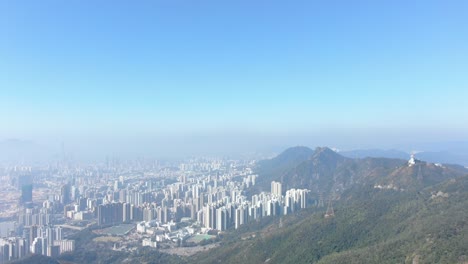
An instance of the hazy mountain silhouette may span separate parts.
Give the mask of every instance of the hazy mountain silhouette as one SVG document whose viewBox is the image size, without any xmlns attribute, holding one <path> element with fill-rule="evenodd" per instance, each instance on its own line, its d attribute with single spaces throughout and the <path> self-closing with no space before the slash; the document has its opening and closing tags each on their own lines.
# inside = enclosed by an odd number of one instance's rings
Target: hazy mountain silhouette
<svg viewBox="0 0 468 264">
<path fill-rule="evenodd" d="M 410 152 L 415 152 L 417 158 L 427 161 L 427 162 L 438 163 L 459 164 L 468 167 L 468 142 L 441 142 L 437 143 L 416 144 L 411 146 L 405 146 L 406 151 L 395 149 L 386 150 L 380 149 L 360 149 L 344 151 L 339 152 L 341 155 L 352 158 L 380 157 L 385 158 L 391 158 L 408 159 L 410 156 Z"/>
<path fill-rule="evenodd" d="M 361 149 L 357 150 L 343 151 L 338 152 L 345 157 L 356 158 L 366 158 L 370 157 L 381 158 L 391 158 L 404 159 L 408 159 L 410 158 L 410 154 L 403 151 L 393 149 L 389 150 L 375 149 Z"/>
<path fill-rule="evenodd" d="M 406 159 L 374 158 L 354 159 L 345 157 L 327 147 L 316 148 L 312 153 L 308 148 L 301 147 L 288 149 L 276 157 L 266 161 L 260 162 L 257 171 L 259 175 L 258 186 L 253 186 L 257 190 L 268 190 L 272 180 L 282 182 L 284 190 L 291 188 L 308 188 L 314 193 L 332 194 L 341 192 L 355 184 L 366 185 L 379 185 L 385 188 L 405 189 L 409 188 L 413 189 L 431 185 L 452 178 L 461 176 L 468 172 L 465 167 L 454 165 L 440 165 L 422 161 L 410 167 Z"/>
</svg>

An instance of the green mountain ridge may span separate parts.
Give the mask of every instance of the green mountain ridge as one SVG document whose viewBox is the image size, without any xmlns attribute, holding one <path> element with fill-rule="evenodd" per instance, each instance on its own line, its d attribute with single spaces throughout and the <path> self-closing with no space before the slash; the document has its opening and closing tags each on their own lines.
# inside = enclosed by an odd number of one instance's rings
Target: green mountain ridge
<svg viewBox="0 0 468 264">
<path fill-rule="evenodd" d="M 317 148 L 310 156 L 293 155 L 294 159 L 289 159 L 284 155 L 292 154 L 295 149 L 290 149 L 281 155 L 281 164 L 275 163 L 279 159 L 274 159 L 260 163 L 258 168 L 260 184 L 273 180 L 282 181 L 284 188 L 309 188 L 315 193 L 335 194 L 333 202 L 335 211 L 334 217 L 324 218 L 325 208 L 310 208 L 294 214 L 275 219 L 267 218 L 232 232 L 232 239 L 225 239 L 223 246 L 198 255 L 193 262 L 198 263 L 405 263 L 466 263 L 468 259 L 468 214 L 467 169 L 461 166 L 435 164 L 417 160 L 415 164 L 409 164 L 407 160 L 382 158 L 353 159 L 344 157 L 328 148 Z M 283 160 L 294 160 L 289 165 Z M 272 168 L 282 168 L 276 171 Z M 300 163 L 298 157 L 303 159 Z"/>
<path fill-rule="evenodd" d="M 236 241 L 200 255 L 195 259 L 195 263 L 221 263 L 217 260 L 222 259 L 222 263 L 376 263 L 462 263 L 468 260 L 468 213 L 465 209 L 468 205 L 468 175 L 460 178 L 447 180 L 443 182 L 420 190 L 403 191 L 380 189 L 369 186 L 355 185 L 344 192 L 335 206 L 335 217 L 327 219 L 323 217 L 323 211 L 310 210 L 292 216 L 284 217 L 282 228 L 277 220 L 269 226 L 255 232 L 256 236 L 252 239 Z"/>
</svg>

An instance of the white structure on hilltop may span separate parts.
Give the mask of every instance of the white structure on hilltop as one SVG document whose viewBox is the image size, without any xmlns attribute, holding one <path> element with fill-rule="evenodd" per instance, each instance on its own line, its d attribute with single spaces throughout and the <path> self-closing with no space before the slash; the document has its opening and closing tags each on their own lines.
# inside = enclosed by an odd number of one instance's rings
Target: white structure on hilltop
<svg viewBox="0 0 468 264">
<path fill-rule="evenodd" d="M 410 166 L 410 167 L 416 164 L 416 160 L 417 161 L 414 156 L 414 153 L 412 153 L 410 158 L 408 162 L 408 166 Z"/>
</svg>

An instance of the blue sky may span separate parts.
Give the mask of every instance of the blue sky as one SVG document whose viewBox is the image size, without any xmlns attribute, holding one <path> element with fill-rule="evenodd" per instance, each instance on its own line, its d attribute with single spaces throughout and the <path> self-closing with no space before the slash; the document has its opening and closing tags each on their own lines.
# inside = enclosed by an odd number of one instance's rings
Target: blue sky
<svg viewBox="0 0 468 264">
<path fill-rule="evenodd" d="M 241 1 L 1 1 L 0 9 L 0 138 L 19 138 L 45 142 L 64 141 L 79 145 L 84 142 L 137 142 L 180 142 L 191 136 L 193 141 L 210 143 L 210 137 L 217 138 L 216 142 L 241 141 L 253 149 L 257 146 L 297 144 L 327 144 L 349 147 L 391 145 L 417 140 L 433 141 L 468 140 L 468 15 L 468 2 L 462 1 Z"/>
</svg>

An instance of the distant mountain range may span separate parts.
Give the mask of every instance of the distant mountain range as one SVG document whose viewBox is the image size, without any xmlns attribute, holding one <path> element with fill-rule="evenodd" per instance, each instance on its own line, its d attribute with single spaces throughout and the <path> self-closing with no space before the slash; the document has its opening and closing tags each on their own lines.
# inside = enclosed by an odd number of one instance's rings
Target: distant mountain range
<svg viewBox="0 0 468 264">
<path fill-rule="evenodd" d="M 382 158 L 407 159 L 411 158 L 410 157 L 410 154 L 403 151 L 396 150 L 392 149 L 391 150 L 373 149 L 361 149 L 357 150 L 343 151 L 338 152 L 345 157 L 354 158 L 367 158 L 369 157 Z"/>
<path fill-rule="evenodd" d="M 45 163 L 62 158 L 63 153 L 60 154 L 59 148 L 42 145 L 30 140 L 11 139 L 0 140 L 0 163 L 24 164 Z M 431 144 L 410 146 L 406 148 L 413 148 L 416 152 L 416 157 L 427 162 L 451 164 L 459 164 L 468 167 L 468 142 L 451 142 L 447 143 Z M 404 151 L 396 149 L 357 149 L 351 150 L 339 151 L 339 154 L 345 157 L 362 159 L 369 158 L 376 158 L 409 159 L 411 151 Z M 281 169 L 282 164 L 286 164 L 290 161 L 299 160 L 304 156 L 308 156 L 312 155 L 313 150 L 306 147 L 295 147 L 288 150 L 292 152 L 288 156 L 286 152 L 276 158 L 278 169 Z M 80 157 L 87 161 L 92 160 L 96 153 L 83 153 L 75 155 L 72 150 L 67 156 L 78 158 Z M 255 155 L 251 153 L 247 156 L 251 157 Z M 279 149 L 274 148 L 276 152 Z"/>
<path fill-rule="evenodd" d="M 441 151 L 436 151 L 434 152 L 422 152 L 415 154 L 418 158 L 429 162 L 442 163 L 459 164 L 468 167 L 468 153 L 466 152 Z"/>
<path fill-rule="evenodd" d="M 447 149 L 449 150 L 437 151 L 415 151 L 415 156 L 419 159 L 429 162 L 435 163 L 458 164 L 468 167 L 468 145 L 460 142 L 460 146 L 456 147 L 453 146 Z M 357 149 L 359 150 L 341 151 L 339 152 L 341 155 L 352 158 L 368 158 L 366 157 L 387 158 L 409 159 L 410 153 L 403 151 L 392 149 L 388 150 L 378 149 Z"/>
<path fill-rule="evenodd" d="M 283 183 L 283 190 L 291 188 L 309 188 L 313 193 L 332 194 L 339 193 L 355 184 L 380 186 L 384 188 L 407 189 L 416 189 L 431 185 L 451 178 L 455 178 L 468 173 L 468 169 L 458 165 L 437 164 L 421 161 L 412 166 L 408 165 L 408 159 L 388 158 L 352 158 L 346 157 L 326 147 L 320 147 L 313 150 L 306 147 L 294 147 L 286 150 L 275 158 L 259 162 L 257 171 L 260 176 L 255 187 L 255 191 L 268 190 L 271 181 L 278 181 Z M 398 154 L 394 150 L 387 153 Z M 376 150 L 371 153 L 378 153 Z"/>
</svg>

